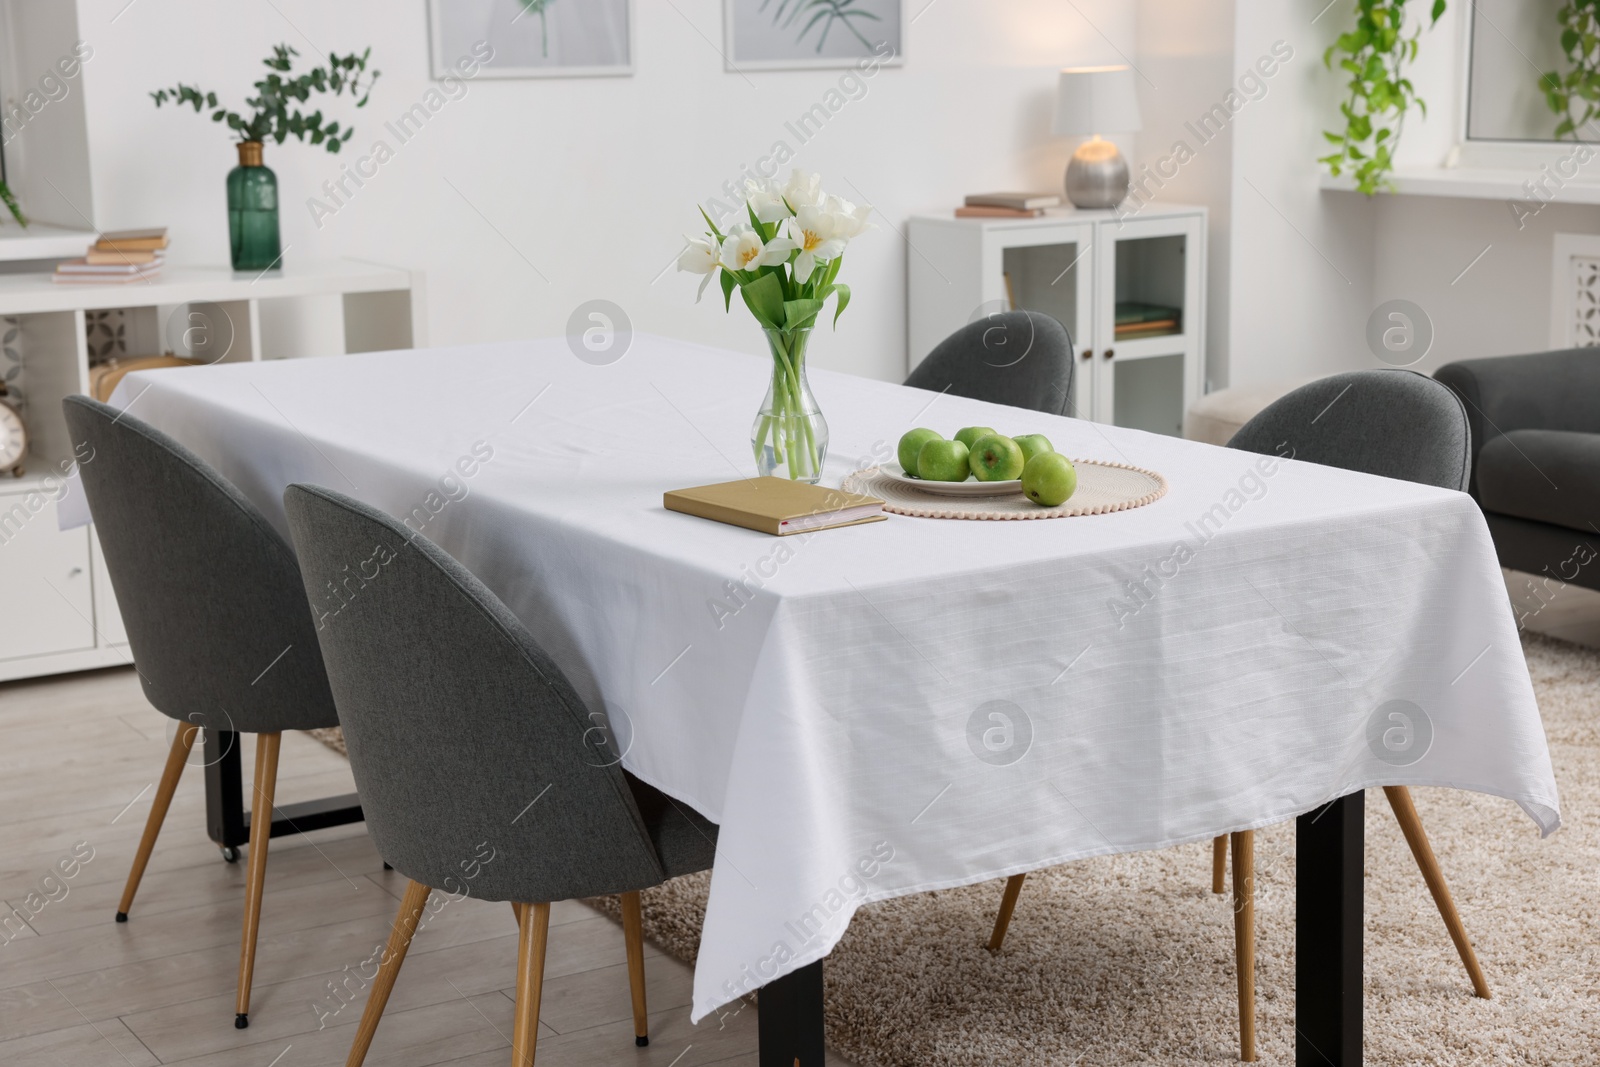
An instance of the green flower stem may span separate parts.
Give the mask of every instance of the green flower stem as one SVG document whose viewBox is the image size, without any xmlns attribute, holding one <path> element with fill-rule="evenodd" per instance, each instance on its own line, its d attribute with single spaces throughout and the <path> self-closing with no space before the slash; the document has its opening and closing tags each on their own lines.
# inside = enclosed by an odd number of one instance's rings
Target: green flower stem
<svg viewBox="0 0 1600 1067">
<path fill-rule="evenodd" d="M 786 466 L 790 479 L 796 479 L 820 473 L 819 457 L 809 413 L 805 409 L 802 375 L 809 330 L 766 330 L 773 364 L 771 412 L 762 418 L 754 447 L 758 457 L 766 444 L 769 430 L 775 459 Z"/>
</svg>

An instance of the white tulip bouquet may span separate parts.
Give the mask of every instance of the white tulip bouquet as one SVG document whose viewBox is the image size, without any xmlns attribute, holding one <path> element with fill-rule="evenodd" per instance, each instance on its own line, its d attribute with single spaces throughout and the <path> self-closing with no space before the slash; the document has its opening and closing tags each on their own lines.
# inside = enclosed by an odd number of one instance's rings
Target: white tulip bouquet
<svg viewBox="0 0 1600 1067">
<path fill-rule="evenodd" d="M 727 311 L 735 288 L 767 336 L 773 362 L 772 386 L 752 431 L 752 443 L 760 474 L 786 473 L 792 480 L 818 481 L 827 445 L 827 428 L 806 382 L 805 359 L 810 332 L 829 297 L 836 297 L 835 325 L 852 298 L 849 287 L 836 282 L 849 241 L 872 227 L 866 220 L 872 209 L 824 193 L 818 176 L 795 170 L 784 187 L 772 182 L 747 181 L 745 212 L 749 220 L 722 232 L 702 209 L 709 231 L 701 237 L 691 237 L 678 262 L 679 270 L 702 275 L 697 303 L 714 277 L 719 277 Z"/>
</svg>

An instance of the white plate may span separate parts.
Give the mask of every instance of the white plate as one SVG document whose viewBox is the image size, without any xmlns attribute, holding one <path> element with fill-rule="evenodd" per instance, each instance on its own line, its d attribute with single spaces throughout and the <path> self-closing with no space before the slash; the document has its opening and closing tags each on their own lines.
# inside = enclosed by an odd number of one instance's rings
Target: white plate
<svg viewBox="0 0 1600 1067">
<path fill-rule="evenodd" d="M 957 497 L 991 497 L 1019 495 L 1022 491 L 1020 479 L 1004 481 L 983 482 L 969 476 L 966 482 L 952 482 L 932 481 L 911 477 L 895 462 L 880 465 L 879 472 L 894 481 L 934 495 Z"/>
</svg>

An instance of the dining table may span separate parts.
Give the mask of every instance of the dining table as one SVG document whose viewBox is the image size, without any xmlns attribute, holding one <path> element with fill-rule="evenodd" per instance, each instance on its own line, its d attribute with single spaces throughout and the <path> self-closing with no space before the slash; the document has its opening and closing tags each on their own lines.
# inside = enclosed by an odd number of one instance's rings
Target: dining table
<svg viewBox="0 0 1600 1067">
<path fill-rule="evenodd" d="M 998 521 L 912 517 L 777 537 L 664 509 L 664 492 L 755 476 L 750 429 L 772 369 L 752 334 L 748 352 L 639 333 L 615 357 L 597 361 L 567 337 L 133 372 L 110 401 L 193 449 L 285 533 L 284 488 L 297 482 L 326 486 L 375 505 L 437 544 L 480 578 L 528 628 L 586 701 L 610 759 L 720 827 L 693 987 L 695 1022 L 758 989 L 762 1067 L 821 1067 L 823 963 L 860 907 L 895 897 L 982 882 L 1091 857 L 1158 849 L 1296 819 L 1295 1061 L 1350 1066 L 1362 1061 L 1363 790 L 1388 785 L 1451 787 L 1509 798 L 1547 835 L 1560 826 L 1559 799 L 1538 707 L 1489 532 L 1470 495 L 1296 460 L 1294 430 L 1267 456 L 813 368 L 810 383 L 828 425 L 823 484 L 893 461 L 900 436 L 914 426 L 1044 434 L 1067 457 L 1141 467 L 1166 480 L 1159 500 L 1108 514 Z M 1360 422 L 1366 414 L 1350 400 L 1317 418 Z"/>
</svg>

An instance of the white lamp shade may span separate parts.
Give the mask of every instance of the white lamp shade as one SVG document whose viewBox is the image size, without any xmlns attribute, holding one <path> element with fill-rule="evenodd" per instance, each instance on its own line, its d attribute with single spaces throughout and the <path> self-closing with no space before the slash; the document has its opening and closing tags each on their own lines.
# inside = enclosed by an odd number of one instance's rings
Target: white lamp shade
<svg viewBox="0 0 1600 1067">
<path fill-rule="evenodd" d="M 1060 73 L 1053 133 L 1060 136 L 1131 133 L 1141 129 L 1134 70 L 1123 65 L 1064 69 Z"/>
</svg>

